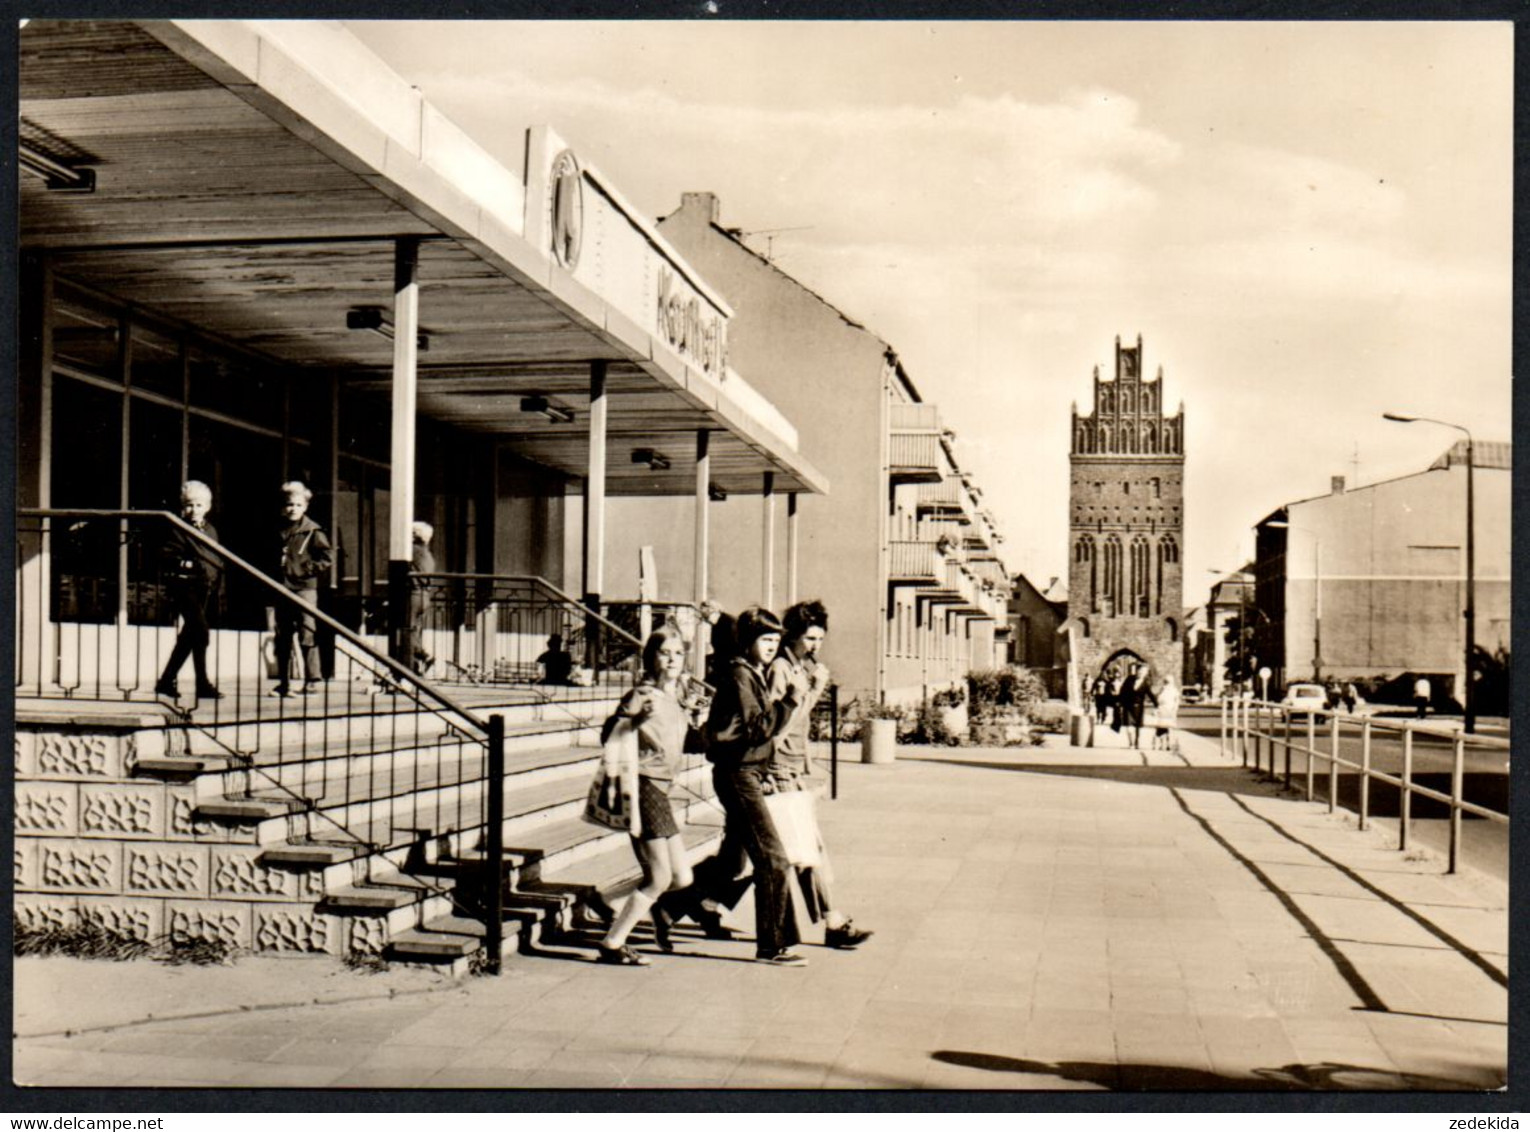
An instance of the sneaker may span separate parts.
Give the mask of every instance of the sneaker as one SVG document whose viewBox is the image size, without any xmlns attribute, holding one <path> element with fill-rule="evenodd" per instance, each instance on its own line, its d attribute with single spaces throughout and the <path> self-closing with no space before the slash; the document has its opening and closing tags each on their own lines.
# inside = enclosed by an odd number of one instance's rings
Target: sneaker
<svg viewBox="0 0 1530 1132">
<path fill-rule="evenodd" d="M 803 967 L 807 965 L 807 959 L 789 950 L 784 950 L 772 953 L 756 954 L 755 961 L 781 967 Z"/>
<path fill-rule="evenodd" d="M 629 946 L 611 947 L 601 944 L 598 949 L 597 962 L 610 965 L 633 966 L 651 966 L 651 961 L 635 951 Z"/>
<path fill-rule="evenodd" d="M 200 686 L 196 690 L 196 695 L 198 699 L 218 700 L 225 698 L 216 686 L 209 684 Z"/>
<path fill-rule="evenodd" d="M 847 920 L 840 928 L 828 928 L 825 933 L 824 945 L 830 948 L 848 950 L 854 949 L 870 938 L 874 933 L 870 930 L 857 929 L 851 921 Z"/>
<path fill-rule="evenodd" d="M 293 694 L 288 686 L 284 685 L 278 685 L 267 694 L 274 698 L 288 698 Z"/>
<path fill-rule="evenodd" d="M 308 696 L 316 694 L 320 691 L 321 685 L 319 681 L 308 680 L 296 690 L 296 694 L 304 696 Z"/>
<path fill-rule="evenodd" d="M 173 682 L 161 680 L 154 685 L 154 692 L 156 695 L 168 698 L 174 700 L 178 699 L 178 686 Z"/>
</svg>

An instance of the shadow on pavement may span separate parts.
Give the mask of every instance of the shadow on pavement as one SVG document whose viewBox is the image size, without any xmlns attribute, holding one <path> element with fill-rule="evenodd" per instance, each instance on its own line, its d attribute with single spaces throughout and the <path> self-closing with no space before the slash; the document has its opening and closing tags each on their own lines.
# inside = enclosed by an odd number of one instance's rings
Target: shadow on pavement
<svg viewBox="0 0 1530 1132">
<path fill-rule="evenodd" d="M 1128 1091 L 1297 1091 L 1320 1090 L 1394 1090 L 1401 1087 L 1423 1090 L 1455 1091 L 1481 1088 L 1474 1083 L 1333 1062 L 1312 1064 L 1291 1063 L 1277 1068 L 1255 1069 L 1251 1077 L 1236 1077 L 1186 1066 L 1080 1061 L 1050 1062 L 968 1051 L 940 1050 L 931 1055 L 935 1061 L 1000 1073 L 1048 1076 Z"/>
<path fill-rule="evenodd" d="M 948 758 L 926 759 L 907 755 L 900 750 L 899 761 L 926 761 L 975 769 L 1014 771 L 1032 774 L 1108 780 L 1137 785 L 1162 787 L 1168 789 L 1203 790 L 1227 794 L 1246 794 L 1267 797 L 1283 793 L 1279 785 L 1254 778 L 1240 764 L 1221 767 L 1124 766 L 1104 765 L 1066 765 L 957 759 Z"/>
</svg>

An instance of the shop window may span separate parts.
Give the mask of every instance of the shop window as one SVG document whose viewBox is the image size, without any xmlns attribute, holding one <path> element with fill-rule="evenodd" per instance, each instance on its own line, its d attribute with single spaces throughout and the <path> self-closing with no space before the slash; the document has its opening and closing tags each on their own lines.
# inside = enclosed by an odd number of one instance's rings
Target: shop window
<svg viewBox="0 0 1530 1132">
<path fill-rule="evenodd" d="M 135 390 L 146 390 L 181 403 L 185 397 L 180 346 L 178 342 L 147 328 L 134 325 L 131 330 L 131 347 L 129 365 L 129 384 Z"/>
<path fill-rule="evenodd" d="M 280 568 L 277 532 L 284 521 L 281 512 L 281 439 L 192 414 L 189 425 L 188 477 L 207 483 L 214 495 L 211 519 L 224 546 L 261 571 L 274 575 Z M 265 626 L 264 610 L 271 602 L 265 589 L 236 569 L 225 574 L 223 627 L 254 630 Z"/>
<path fill-rule="evenodd" d="M 391 408 L 387 400 L 378 395 L 355 392 L 342 387 L 340 393 L 339 416 L 339 433 L 340 449 L 344 453 L 379 462 L 388 462 L 391 458 Z"/>
<path fill-rule="evenodd" d="M 87 300 L 75 296 L 61 285 L 57 290 L 53 314 L 53 352 L 55 363 L 69 366 L 115 382 L 120 380 L 120 325 L 116 315 L 98 308 Z"/>
<path fill-rule="evenodd" d="M 189 356 L 190 402 L 193 408 L 206 410 L 276 432 L 283 430 L 286 415 L 285 396 L 285 379 L 279 374 L 265 372 L 250 363 L 212 355 L 204 351 L 194 349 Z"/>
<path fill-rule="evenodd" d="M 51 507 L 58 509 L 117 509 L 121 506 L 122 394 L 56 375 L 53 387 L 53 430 L 51 440 Z M 119 536 L 113 525 L 99 522 L 66 523 L 53 538 L 53 607 L 58 620 L 74 622 L 107 622 L 115 619 L 119 603 Z"/>
</svg>

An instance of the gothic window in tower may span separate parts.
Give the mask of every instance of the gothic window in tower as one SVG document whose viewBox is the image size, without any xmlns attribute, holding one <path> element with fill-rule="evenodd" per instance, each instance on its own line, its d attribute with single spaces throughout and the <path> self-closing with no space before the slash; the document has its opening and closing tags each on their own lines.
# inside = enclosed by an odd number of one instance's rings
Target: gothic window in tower
<svg viewBox="0 0 1530 1132">
<path fill-rule="evenodd" d="M 1124 454 L 1135 450 L 1131 442 L 1133 431 L 1129 424 L 1124 424 L 1120 426 L 1118 441 L 1118 447 L 1117 451 Z"/>
<path fill-rule="evenodd" d="M 1155 453 L 1157 449 L 1157 433 L 1156 426 L 1150 422 L 1143 422 L 1141 437 L 1142 444 L 1140 449 L 1145 453 Z"/>
<path fill-rule="evenodd" d="M 1135 616 L 1144 617 L 1149 615 L 1150 588 L 1151 577 L 1149 544 L 1144 536 L 1138 535 L 1131 541 L 1130 556 L 1131 608 Z"/>
<path fill-rule="evenodd" d="M 1157 550 L 1157 563 L 1155 597 L 1155 612 L 1160 615 L 1164 612 L 1163 597 L 1167 584 L 1167 567 L 1179 562 L 1177 542 L 1172 535 L 1166 534 L 1160 539 Z"/>
<path fill-rule="evenodd" d="M 1149 481 L 1151 486 L 1152 494 L 1154 498 L 1161 498 L 1161 479 L 1158 477 L 1154 477 Z"/>
<path fill-rule="evenodd" d="M 1098 578 L 1098 565 L 1096 560 L 1094 540 L 1091 536 L 1086 535 L 1079 538 L 1075 545 L 1075 563 L 1088 568 L 1088 587 L 1086 599 L 1092 612 L 1097 612 L 1099 605 Z"/>
<path fill-rule="evenodd" d="M 1122 390 L 1122 413 L 1129 413 L 1133 412 L 1134 406 L 1134 398 L 1132 389 Z"/>
<path fill-rule="evenodd" d="M 1108 616 L 1114 616 L 1116 610 L 1120 608 L 1122 589 L 1122 547 L 1119 537 L 1113 534 L 1106 537 L 1103 549 L 1103 576 L 1102 581 L 1104 613 Z"/>
</svg>

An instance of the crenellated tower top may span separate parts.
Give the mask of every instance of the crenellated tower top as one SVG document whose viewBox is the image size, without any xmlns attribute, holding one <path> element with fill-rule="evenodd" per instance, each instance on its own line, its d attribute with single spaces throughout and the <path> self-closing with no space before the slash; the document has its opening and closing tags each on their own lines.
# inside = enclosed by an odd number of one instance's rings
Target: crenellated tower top
<svg viewBox="0 0 1530 1132">
<path fill-rule="evenodd" d="M 1093 403 L 1090 415 L 1082 416 L 1073 408 L 1072 456 L 1145 457 L 1184 456 L 1183 404 L 1174 415 L 1164 415 L 1162 366 L 1158 368 L 1156 378 L 1144 378 L 1143 343 L 1139 333 L 1135 346 L 1123 346 L 1118 335 L 1115 341 L 1114 376 L 1104 379 L 1097 364 L 1093 372 Z"/>
</svg>

